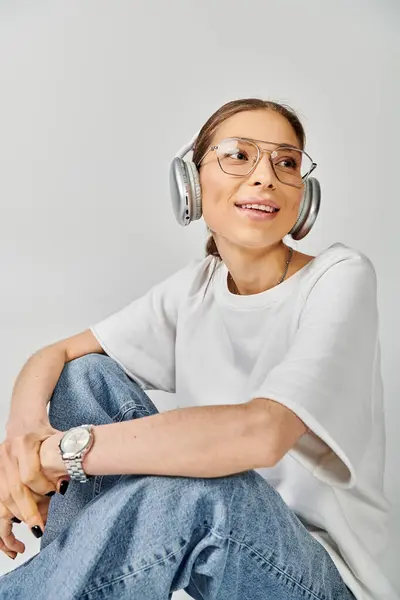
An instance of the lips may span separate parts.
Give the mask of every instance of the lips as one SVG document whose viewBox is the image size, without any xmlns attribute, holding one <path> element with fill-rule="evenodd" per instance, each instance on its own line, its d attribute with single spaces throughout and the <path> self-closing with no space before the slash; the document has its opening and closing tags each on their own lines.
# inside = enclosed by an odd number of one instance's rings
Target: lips
<svg viewBox="0 0 400 600">
<path fill-rule="evenodd" d="M 269 210 L 268 210 L 261 208 L 253 208 L 251 205 L 257 204 L 253 202 L 253 203 L 235 204 L 236 207 L 241 210 L 264 213 L 265 214 L 276 214 L 279 210 L 279 208 L 272 207 L 272 206 L 268 204 L 264 204 L 260 205 L 260 203 L 257 203 L 261 206 L 265 206 L 269 208 Z"/>
<path fill-rule="evenodd" d="M 275 202 L 270 199 L 264 198 L 252 197 L 248 197 L 236 201 L 235 204 L 236 206 L 240 207 L 247 204 L 257 204 L 270 207 L 279 210 L 280 206 Z"/>
<path fill-rule="evenodd" d="M 256 222 L 263 221 L 269 221 L 277 217 L 279 211 L 277 210 L 271 212 L 266 210 L 258 209 L 246 208 L 242 206 L 236 206 L 238 213 L 241 217 L 244 217 Z"/>
<path fill-rule="evenodd" d="M 244 204 L 236 206 L 242 210 L 253 210 L 258 212 L 267 213 L 268 215 L 272 215 L 278 212 L 280 208 L 274 208 L 270 207 L 270 209 L 266 210 L 262 208 L 254 208 L 249 204 Z"/>
</svg>

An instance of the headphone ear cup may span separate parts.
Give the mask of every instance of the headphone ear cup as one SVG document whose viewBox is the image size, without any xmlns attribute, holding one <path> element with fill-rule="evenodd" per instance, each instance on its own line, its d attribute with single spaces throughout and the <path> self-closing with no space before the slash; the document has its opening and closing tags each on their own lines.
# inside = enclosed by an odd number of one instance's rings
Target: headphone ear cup
<svg viewBox="0 0 400 600">
<path fill-rule="evenodd" d="M 202 215 L 201 198 L 201 190 L 198 171 L 194 163 L 187 161 L 186 163 L 181 157 L 175 157 L 171 163 L 170 172 L 170 190 L 173 209 L 177 221 L 181 226 L 185 226 L 189 225 L 191 221 L 199 219 Z"/>
<path fill-rule="evenodd" d="M 298 240 L 302 239 L 309 233 L 313 226 L 319 213 L 321 196 L 321 190 L 319 182 L 316 178 L 308 178 L 305 183 L 305 187 L 302 201 L 300 207 L 298 217 L 296 222 L 289 234 L 293 239 Z"/>
<path fill-rule="evenodd" d="M 192 208 L 193 210 L 192 221 L 200 219 L 202 215 L 202 206 L 201 187 L 199 177 L 199 173 L 195 164 L 190 161 L 186 161 L 186 165 L 190 180 L 190 186 L 192 201 Z"/>
</svg>

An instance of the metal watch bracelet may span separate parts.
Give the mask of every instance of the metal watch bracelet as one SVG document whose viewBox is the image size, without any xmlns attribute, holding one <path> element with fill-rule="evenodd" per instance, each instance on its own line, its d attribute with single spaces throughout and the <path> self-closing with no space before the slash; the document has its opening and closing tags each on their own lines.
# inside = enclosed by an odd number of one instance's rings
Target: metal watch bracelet
<svg viewBox="0 0 400 600">
<path fill-rule="evenodd" d="M 77 481 L 81 483 L 87 483 L 90 477 L 86 475 L 82 467 L 82 458 L 76 458 L 74 459 L 66 459 L 64 460 L 67 471 L 73 481 Z"/>
</svg>

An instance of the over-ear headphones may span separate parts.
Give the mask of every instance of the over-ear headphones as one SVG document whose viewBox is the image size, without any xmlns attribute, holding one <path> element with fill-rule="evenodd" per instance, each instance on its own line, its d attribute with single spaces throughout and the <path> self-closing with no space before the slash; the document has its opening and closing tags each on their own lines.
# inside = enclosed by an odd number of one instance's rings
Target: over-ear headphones
<svg viewBox="0 0 400 600">
<path fill-rule="evenodd" d="M 191 161 L 183 161 L 184 156 L 193 148 L 199 132 L 193 138 L 178 151 L 171 164 L 170 171 L 170 189 L 173 208 L 176 219 L 181 226 L 187 226 L 193 221 L 200 219 L 202 215 L 201 190 L 198 171 L 196 165 Z M 315 178 L 309 177 L 305 182 L 304 194 L 300 206 L 297 221 L 289 233 L 295 241 L 302 239 L 309 233 L 315 222 L 319 212 L 321 193 L 319 181 Z"/>
</svg>

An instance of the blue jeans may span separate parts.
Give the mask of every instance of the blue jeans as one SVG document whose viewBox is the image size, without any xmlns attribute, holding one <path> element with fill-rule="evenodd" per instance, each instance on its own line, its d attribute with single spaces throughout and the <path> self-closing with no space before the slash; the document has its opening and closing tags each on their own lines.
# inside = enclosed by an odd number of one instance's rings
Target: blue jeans
<svg viewBox="0 0 400 600">
<path fill-rule="evenodd" d="M 39 553 L 12 571 L 0 577 L 0 600 L 169 600 L 175 591 L 183 589 L 193 598 L 200 600 L 350 600 L 354 597 L 345 584 L 326 550 L 310 535 L 276 490 L 253 469 L 243 473 L 216 478 L 200 478 L 141 475 L 97 476 L 84 485 L 71 480 L 65 497 L 57 494 L 51 498 L 47 522 Z M 159 412 L 145 392 L 108 356 L 91 354 L 65 364 L 50 403 L 49 416 L 52 427 L 62 430 L 85 423 L 104 424 L 148 416 Z"/>
</svg>

